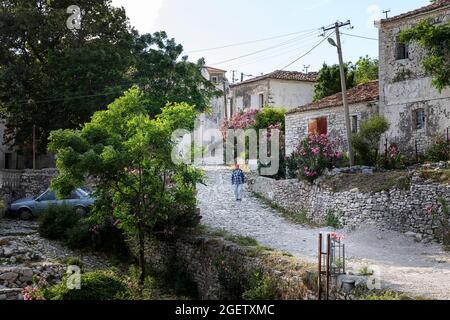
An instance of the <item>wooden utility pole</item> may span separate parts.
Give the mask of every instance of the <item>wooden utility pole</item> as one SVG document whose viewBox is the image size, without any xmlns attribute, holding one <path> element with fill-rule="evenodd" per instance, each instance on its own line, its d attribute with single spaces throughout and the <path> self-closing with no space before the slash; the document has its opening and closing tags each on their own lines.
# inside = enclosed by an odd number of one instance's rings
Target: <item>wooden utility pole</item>
<svg viewBox="0 0 450 320">
<path fill-rule="evenodd" d="M 36 170 L 36 127 L 37 126 L 33 125 L 33 134 L 32 132 L 33 138 L 33 170 Z"/>
<path fill-rule="evenodd" d="M 226 84 L 226 80 L 223 80 L 223 84 L 224 100 L 224 114 L 225 120 L 228 120 L 227 102 L 227 95 Z"/>
<path fill-rule="evenodd" d="M 324 31 L 328 31 L 334 29 L 336 34 L 336 44 L 330 37 L 329 40 L 330 44 L 337 47 L 340 69 L 340 73 L 342 93 L 343 107 L 344 105 L 345 121 L 347 134 L 347 138 L 349 154 L 350 166 L 354 166 L 354 158 L 353 149 L 351 144 L 352 136 L 350 114 L 348 103 L 347 93 L 346 80 L 345 67 L 343 58 L 341 42 L 340 33 L 340 28 L 342 27 L 351 25 L 350 21 L 345 22 L 347 23 L 336 22 L 334 27 L 327 28 L 323 28 Z"/>
</svg>

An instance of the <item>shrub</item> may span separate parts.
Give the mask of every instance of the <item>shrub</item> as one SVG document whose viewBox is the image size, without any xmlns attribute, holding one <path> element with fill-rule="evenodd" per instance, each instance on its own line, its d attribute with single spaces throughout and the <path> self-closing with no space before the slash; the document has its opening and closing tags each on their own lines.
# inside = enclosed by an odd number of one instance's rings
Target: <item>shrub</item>
<svg viewBox="0 0 450 320">
<path fill-rule="evenodd" d="M 342 157 L 342 153 L 337 150 L 338 146 L 336 142 L 330 141 L 327 135 L 310 135 L 302 141 L 292 157 L 297 161 L 297 173 L 299 177 L 308 181 L 312 182 L 323 174 L 326 169 L 332 167 L 333 162 Z"/>
<path fill-rule="evenodd" d="M 382 116 L 376 115 L 371 117 L 367 120 L 362 122 L 360 132 L 353 135 L 351 143 L 355 151 L 356 155 L 357 161 L 364 165 L 373 166 L 377 166 L 379 159 L 379 148 L 382 135 L 388 130 L 390 126 L 387 120 Z"/>
<path fill-rule="evenodd" d="M 448 161 L 450 160 L 450 142 L 445 139 L 441 138 L 437 138 L 434 142 L 433 146 L 427 151 L 427 160 L 431 162 L 435 162 Z"/>
<path fill-rule="evenodd" d="M 66 284 L 66 277 L 57 285 L 50 288 L 45 292 L 45 298 L 48 300 L 116 300 L 128 290 L 124 282 L 112 271 L 97 271 L 88 273 L 81 274 L 81 289 L 69 289 Z"/>
<path fill-rule="evenodd" d="M 384 158 L 381 162 L 380 165 L 386 169 L 393 170 L 404 169 L 406 166 L 407 161 L 403 155 L 401 154 L 397 145 L 397 144 L 394 143 L 390 145 Z"/>
<path fill-rule="evenodd" d="M 271 278 L 262 274 L 262 272 L 255 272 L 250 280 L 248 289 L 243 293 L 242 298 L 245 300 L 276 300 L 277 296 L 275 281 Z"/>
<path fill-rule="evenodd" d="M 280 130 L 284 131 L 285 123 L 285 112 L 286 112 L 284 108 L 276 108 L 266 107 L 256 114 L 255 119 L 255 123 L 253 127 L 257 130 L 262 129 L 266 129 L 272 126 L 279 126 Z"/>
<path fill-rule="evenodd" d="M 327 211 L 326 220 L 326 225 L 333 228 L 337 229 L 341 229 L 342 227 L 342 225 L 338 217 L 334 212 L 333 210 L 329 210 Z"/>
<path fill-rule="evenodd" d="M 39 229 L 38 228 L 39 233 L 42 237 L 54 240 L 59 240 L 64 239 L 66 235 L 66 231 L 76 225 L 80 219 L 80 215 L 76 213 L 74 209 L 66 205 L 56 206 L 58 205 L 50 205 L 43 213 L 40 218 Z"/>
</svg>

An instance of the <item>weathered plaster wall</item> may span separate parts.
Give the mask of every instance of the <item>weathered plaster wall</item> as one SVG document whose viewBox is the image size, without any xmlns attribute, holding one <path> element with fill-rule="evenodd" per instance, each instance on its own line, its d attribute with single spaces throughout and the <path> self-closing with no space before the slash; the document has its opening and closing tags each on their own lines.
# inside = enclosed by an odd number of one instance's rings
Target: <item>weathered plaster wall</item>
<svg viewBox="0 0 450 320">
<path fill-rule="evenodd" d="M 345 192 L 334 192 L 329 188 L 318 182 L 312 185 L 303 181 L 293 180 L 275 180 L 263 177 L 257 177 L 250 184 L 250 190 L 258 194 L 281 207 L 293 213 L 306 213 L 309 219 L 319 223 L 324 223 L 327 214 L 331 212 L 337 216 L 343 226 L 350 228 L 358 227 L 369 224 L 378 226 L 395 231 L 416 233 L 419 239 L 429 241 L 433 239 L 433 231 L 436 226 L 432 224 L 432 216 L 426 213 L 427 206 L 437 204 L 440 196 L 450 203 L 450 185 L 443 185 L 424 180 L 417 174 L 412 175 L 410 185 L 407 190 L 393 189 L 388 191 L 373 193 L 362 193 L 357 190 Z M 370 173 L 366 177 L 370 182 Z"/>
<path fill-rule="evenodd" d="M 344 111 L 342 106 L 340 107 L 330 108 L 318 110 L 314 110 L 305 112 L 300 112 L 286 115 L 286 136 L 285 140 L 286 144 L 286 151 L 289 156 L 292 153 L 298 145 L 302 139 L 308 136 L 308 126 L 309 120 L 321 117 L 328 117 L 328 132 L 331 138 L 341 141 L 344 150 L 347 149 L 346 139 L 342 139 L 346 136 L 346 129 Z M 358 127 L 362 119 L 363 120 L 367 119 L 369 116 L 378 112 L 378 105 L 375 101 L 374 103 L 362 103 L 350 105 L 350 116 L 358 116 Z"/>
<path fill-rule="evenodd" d="M 240 111 L 244 109 L 259 109 L 259 94 L 264 94 L 264 106 L 280 107 L 284 107 L 288 110 L 310 103 L 312 100 L 314 92 L 314 83 L 301 81 L 296 81 L 272 79 L 263 79 L 263 80 L 237 85 L 231 88 L 231 95 L 233 99 L 233 105 Z"/>
<path fill-rule="evenodd" d="M 391 123 L 391 127 L 386 136 L 390 141 L 398 143 L 403 152 L 411 154 L 415 152 L 415 141 L 417 141 L 419 153 L 424 153 L 436 135 L 443 136 L 450 124 L 450 89 L 445 90 L 440 94 L 431 84 L 432 79 L 424 74 L 421 64 L 426 52 L 415 43 L 411 44 L 409 48 L 409 59 L 396 60 L 396 49 L 397 37 L 401 31 L 412 27 L 422 20 L 431 18 L 438 23 L 444 23 L 450 21 L 450 9 L 442 9 L 436 11 L 400 20 L 382 24 L 379 31 L 380 44 L 379 48 L 380 68 L 380 113 L 386 116 Z M 424 130 L 416 130 L 414 112 L 418 109 L 424 109 L 426 117 L 426 125 Z"/>
<path fill-rule="evenodd" d="M 311 103 L 313 101 L 314 89 L 314 83 L 310 82 L 304 82 L 281 80 L 275 80 L 271 79 L 270 82 L 271 98 L 272 96 L 271 106 L 284 107 L 289 110 Z"/>
</svg>

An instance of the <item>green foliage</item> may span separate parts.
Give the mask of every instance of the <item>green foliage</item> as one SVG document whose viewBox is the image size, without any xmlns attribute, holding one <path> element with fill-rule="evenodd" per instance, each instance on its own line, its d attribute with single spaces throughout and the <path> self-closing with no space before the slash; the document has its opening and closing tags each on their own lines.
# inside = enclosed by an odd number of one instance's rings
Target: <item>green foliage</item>
<svg viewBox="0 0 450 320">
<path fill-rule="evenodd" d="M 315 88 L 313 101 L 317 101 L 325 97 L 338 93 L 342 91 L 341 85 L 340 74 L 340 70 L 339 65 L 334 65 L 330 66 L 324 63 L 322 68 L 319 72 Z M 347 90 L 355 86 L 355 76 L 352 63 L 347 63 L 345 67 Z"/>
<path fill-rule="evenodd" d="M 84 265 L 82 261 L 79 257 L 70 257 L 66 259 L 65 258 L 64 263 L 68 266 L 78 266 L 83 273 Z"/>
<path fill-rule="evenodd" d="M 450 160 L 450 142 L 446 139 L 440 138 L 436 138 L 433 144 L 427 152 L 427 160 L 431 162 L 435 162 L 448 161 Z"/>
<path fill-rule="evenodd" d="M 363 266 L 358 269 L 358 275 L 363 276 L 372 276 L 374 273 L 373 269 L 372 271 L 368 266 Z"/>
<path fill-rule="evenodd" d="M 124 9 L 113 6 L 110 0 L 79 0 L 75 4 L 85 11 L 82 17 L 81 30 L 71 31 L 65 25 L 69 16 L 66 12 L 68 6 L 74 4 L 67 1 L 27 0 L 4 0 L 1 5 L 0 18 L 0 95 L 1 117 L 7 119 L 6 141 L 19 145 L 25 154 L 31 153 L 32 126 L 36 125 L 39 150 L 45 152 L 49 133 L 60 128 L 76 128 L 89 120 L 95 111 L 103 109 L 133 85 L 143 87 L 150 102 L 145 106 L 151 115 L 156 115 L 168 103 L 186 102 L 196 106 L 197 110 L 204 110 L 209 106 L 210 98 L 218 93 L 212 84 L 203 77 L 200 71 L 204 64 L 203 59 L 194 64 L 181 57 L 184 48 L 164 32 L 141 35 L 131 26 Z"/>
<path fill-rule="evenodd" d="M 285 113 L 287 111 L 283 108 L 278 108 L 266 107 L 256 114 L 254 127 L 256 130 L 263 129 L 267 129 L 272 126 L 276 126 L 282 131 L 284 131 L 285 125 Z"/>
<path fill-rule="evenodd" d="M 422 48 L 426 49 L 427 53 L 422 62 L 422 66 L 426 73 L 433 77 L 433 84 L 440 92 L 450 85 L 450 24 L 449 22 L 437 25 L 432 20 L 424 20 L 411 29 L 402 31 L 400 35 L 400 41 L 407 42 L 416 41 Z"/>
<path fill-rule="evenodd" d="M 378 162 L 379 156 L 379 148 L 381 136 L 388 130 L 390 126 L 387 120 L 382 116 L 376 115 L 371 117 L 367 120 L 362 122 L 360 132 L 353 135 L 352 138 L 352 145 L 356 153 L 357 160 L 364 165 L 371 166 L 376 166 Z"/>
<path fill-rule="evenodd" d="M 76 213 L 74 209 L 66 205 L 52 205 L 48 207 L 48 208 L 40 217 L 39 226 L 38 230 L 40 235 L 45 238 L 57 240 L 65 239 L 66 235 L 66 231 L 76 225 L 79 220 L 81 219 L 80 215 Z"/>
<path fill-rule="evenodd" d="M 146 107 L 148 100 L 143 92 L 134 88 L 108 106 L 107 110 L 96 112 L 89 123 L 85 124 L 80 130 L 63 130 L 51 132 L 49 150 L 57 154 L 57 165 L 60 175 L 51 182 L 60 195 L 66 194 L 75 187 L 83 184 L 86 176 L 92 177 L 95 182 L 94 188 L 97 199 L 94 209 L 94 217 L 109 217 L 120 220 L 120 228 L 132 238 L 138 237 L 141 267 L 144 268 L 143 254 L 145 236 L 172 236 L 181 229 L 191 228 L 198 224 L 200 218 L 196 206 L 196 184 L 202 181 L 202 172 L 182 164 L 175 163 L 171 157 L 174 144 L 171 137 L 174 126 L 182 125 L 189 129 L 196 114 L 191 106 L 184 104 L 176 104 L 165 107 L 158 119 L 150 119 Z"/>
<path fill-rule="evenodd" d="M 255 272 L 252 276 L 247 290 L 243 293 L 242 298 L 245 300 L 251 300 L 255 301 L 260 300 L 276 300 L 277 298 L 276 285 L 274 280 L 270 277 L 265 275 L 261 272 Z"/>
<path fill-rule="evenodd" d="M 81 274 L 81 289 L 69 289 L 66 283 L 66 277 L 59 284 L 48 289 L 45 293 L 45 298 L 48 300 L 91 300 L 95 301 L 104 300 L 117 300 L 127 291 L 127 287 L 120 277 L 119 277 L 112 271 L 97 271 Z"/>
<path fill-rule="evenodd" d="M 377 80 L 379 72 L 379 63 L 378 59 L 373 59 L 366 55 L 365 57 L 362 57 L 356 62 L 355 67 L 356 65 L 354 76 L 355 85 L 363 84 L 373 80 Z"/>
<path fill-rule="evenodd" d="M 330 209 L 328 211 L 327 209 L 326 220 L 326 225 L 335 229 L 341 229 L 342 227 L 342 225 L 337 214 L 336 214 L 334 210 Z"/>
</svg>

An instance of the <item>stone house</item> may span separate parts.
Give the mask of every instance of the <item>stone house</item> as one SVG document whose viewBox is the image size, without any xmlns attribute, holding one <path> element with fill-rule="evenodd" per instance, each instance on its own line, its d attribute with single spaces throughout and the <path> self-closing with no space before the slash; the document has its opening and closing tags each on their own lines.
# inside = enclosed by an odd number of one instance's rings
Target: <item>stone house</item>
<svg viewBox="0 0 450 320">
<path fill-rule="evenodd" d="M 380 113 L 388 119 L 391 125 L 390 129 L 386 136 L 389 141 L 397 143 L 403 152 L 412 156 L 416 151 L 420 154 L 424 154 L 436 136 L 445 137 L 450 126 L 450 88 L 445 89 L 441 94 L 432 85 L 432 78 L 424 73 L 421 63 L 426 52 L 416 43 L 405 44 L 398 40 L 398 36 L 401 31 L 412 27 L 421 21 L 429 19 L 437 24 L 448 23 L 450 19 L 450 0 L 441 0 L 427 6 L 378 22 L 379 34 L 379 58 L 380 64 L 379 69 L 380 101 L 379 105 Z"/>
<path fill-rule="evenodd" d="M 344 110 L 342 100 L 342 94 L 338 93 L 324 98 L 318 101 L 291 110 L 286 113 L 286 154 L 290 155 L 302 140 L 310 134 L 328 134 L 332 139 L 341 140 L 344 150 L 348 149 L 346 141 L 346 130 Z M 378 113 L 379 86 L 378 81 L 371 81 L 348 90 L 348 98 L 351 120 L 352 131 L 356 133 L 359 131 L 361 121 L 365 120 L 374 114 Z"/>
<path fill-rule="evenodd" d="M 229 88 L 229 83 L 226 77 L 227 71 L 220 69 L 206 66 L 202 68 L 201 72 L 204 78 L 212 82 L 215 86 L 216 90 L 224 92 L 224 90 L 228 92 Z M 212 98 L 211 103 L 212 113 L 209 117 L 211 121 L 215 123 L 220 124 L 223 119 L 231 112 L 228 105 L 228 110 L 225 110 L 225 100 L 226 92 L 224 96 Z"/>
<path fill-rule="evenodd" d="M 289 71 L 282 71 L 278 70 L 271 73 L 247 80 L 230 86 L 230 93 L 228 97 L 228 103 L 230 106 L 233 114 L 246 109 L 261 109 L 266 106 L 277 107 L 283 107 L 289 110 L 294 108 L 311 102 L 314 94 L 314 89 L 317 73 L 310 73 L 306 74 L 301 72 Z"/>
</svg>

